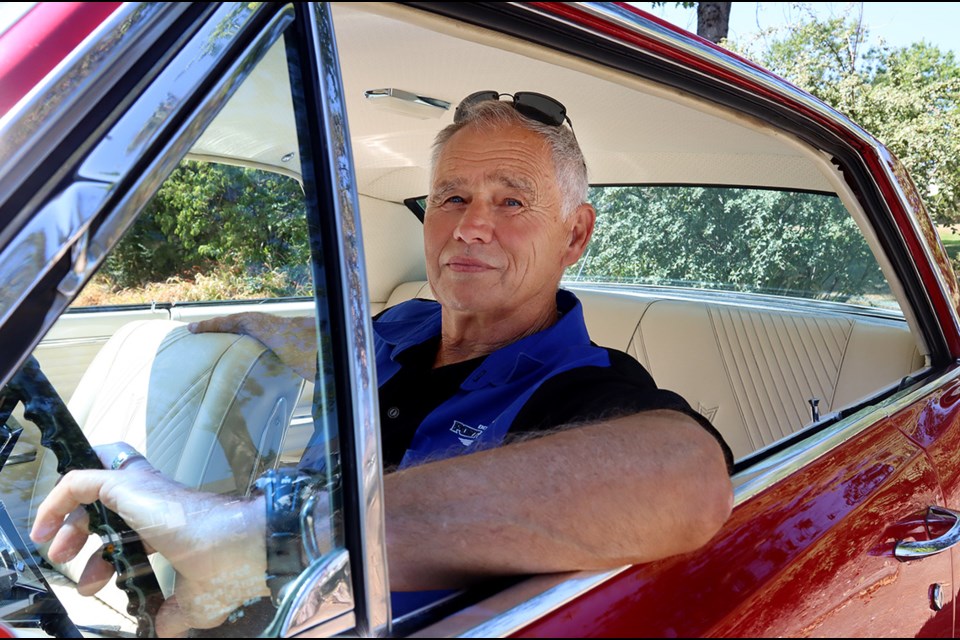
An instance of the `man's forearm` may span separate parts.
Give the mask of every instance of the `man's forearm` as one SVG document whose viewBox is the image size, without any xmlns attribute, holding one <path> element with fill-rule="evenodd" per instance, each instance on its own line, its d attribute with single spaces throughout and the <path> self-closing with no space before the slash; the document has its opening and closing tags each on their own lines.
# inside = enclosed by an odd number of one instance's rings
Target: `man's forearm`
<svg viewBox="0 0 960 640">
<path fill-rule="evenodd" d="M 413 468 L 385 476 L 385 497 L 391 585 L 395 591 L 464 586 L 486 576 L 606 568 L 649 561 L 693 550 L 708 541 L 728 517 L 732 504 L 731 486 L 719 444 L 692 419 L 673 411 L 652 411 L 573 429 L 495 449 Z"/>
</svg>

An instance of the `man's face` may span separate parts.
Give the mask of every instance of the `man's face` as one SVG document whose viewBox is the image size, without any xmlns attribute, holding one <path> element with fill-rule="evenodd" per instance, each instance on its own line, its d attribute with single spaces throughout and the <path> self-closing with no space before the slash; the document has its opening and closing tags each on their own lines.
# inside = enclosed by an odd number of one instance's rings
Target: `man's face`
<svg viewBox="0 0 960 640">
<path fill-rule="evenodd" d="M 556 289 L 564 269 L 579 260 L 593 227 L 593 209 L 585 204 L 564 221 L 562 199 L 550 150 L 545 140 L 537 134 L 514 125 L 494 131 L 478 131 L 469 125 L 450 138 L 436 165 L 424 220 L 427 275 L 436 298 L 447 310 L 505 314 L 529 304 L 553 305 Z"/>
</svg>

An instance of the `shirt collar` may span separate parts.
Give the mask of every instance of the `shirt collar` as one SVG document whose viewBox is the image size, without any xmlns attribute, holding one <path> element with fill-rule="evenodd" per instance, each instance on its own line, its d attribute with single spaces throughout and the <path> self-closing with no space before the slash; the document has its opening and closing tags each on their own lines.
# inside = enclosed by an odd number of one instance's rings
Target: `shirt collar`
<svg viewBox="0 0 960 640">
<path fill-rule="evenodd" d="M 391 346 L 391 359 L 395 360 L 398 355 L 410 347 L 420 344 L 427 340 L 440 334 L 441 326 L 441 308 L 438 302 L 422 299 L 415 299 L 406 303 L 401 307 L 397 307 L 396 317 L 376 319 L 373 323 L 374 331 L 384 342 Z"/>
<path fill-rule="evenodd" d="M 490 354 L 464 382 L 461 386 L 464 390 L 478 389 L 483 387 L 504 385 L 537 372 L 552 359 L 556 358 L 563 347 L 589 344 L 590 340 L 584 322 L 582 305 L 573 293 L 560 289 L 557 293 L 557 304 L 560 317 L 556 323 L 547 328 L 525 337 Z"/>
<path fill-rule="evenodd" d="M 572 292 L 561 289 L 557 291 L 558 322 L 545 329 L 525 337 L 490 354 L 464 382 L 461 387 L 466 390 L 506 384 L 537 371 L 556 355 L 560 346 L 581 345 L 590 344 L 584 321 L 582 305 Z M 405 308 L 392 319 L 379 319 L 374 322 L 374 329 L 378 336 L 390 346 L 390 358 L 395 361 L 401 352 L 440 334 L 441 328 L 441 309 L 438 302 L 422 300 L 414 300 L 405 304 Z"/>
</svg>

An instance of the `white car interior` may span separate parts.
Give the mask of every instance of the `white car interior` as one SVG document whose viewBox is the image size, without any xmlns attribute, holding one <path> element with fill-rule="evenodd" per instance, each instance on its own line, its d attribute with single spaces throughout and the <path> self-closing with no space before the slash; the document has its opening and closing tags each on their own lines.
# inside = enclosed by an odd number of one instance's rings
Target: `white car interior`
<svg viewBox="0 0 960 640">
<path fill-rule="evenodd" d="M 169 320 L 140 320 L 126 323 L 110 337 L 87 367 L 67 406 L 93 446 L 123 441 L 148 454 L 151 463 L 169 477 L 186 486 L 219 493 L 249 494 L 254 480 L 278 460 L 286 431 L 303 387 L 303 379 L 281 363 L 274 353 L 251 337 L 229 334 L 192 335 L 184 322 Z M 37 459 L 40 468 L 32 492 L 31 517 L 56 480 L 57 457 L 47 449 L 39 447 Z M 78 583 L 88 557 L 96 552 L 101 539 L 91 536 L 87 550 L 72 561 L 56 566 L 62 575 Z M 155 554 L 151 560 L 165 596 L 173 592 L 174 571 L 165 560 Z M 127 596 L 111 582 L 97 595 L 118 611 L 125 611 Z"/>
<path fill-rule="evenodd" d="M 563 102 L 584 151 L 592 183 L 748 185 L 836 193 L 861 228 L 895 295 L 903 299 L 901 286 L 852 193 L 826 154 L 760 121 L 677 91 L 551 50 L 413 9 L 378 3 L 335 3 L 333 11 L 356 171 L 371 314 L 413 297 L 432 297 L 425 273 L 420 222 L 403 201 L 427 194 L 431 143 L 462 98 L 480 89 L 542 92 Z M 279 301 L 265 305 L 252 302 L 128 309 L 77 309 L 61 318 L 35 354 L 93 444 L 126 440 L 145 453 L 154 465 L 182 483 L 213 490 L 247 492 L 250 480 L 282 455 L 296 456 L 304 441 L 294 428 L 284 441 L 285 426 L 308 418 L 312 388 L 280 364 L 269 350 L 250 338 L 221 334 L 191 335 L 183 326 L 188 321 L 251 309 L 291 316 L 311 313 L 311 301 Z M 660 386 L 677 392 L 715 424 L 740 460 L 814 423 L 812 400 L 822 417 L 866 401 L 927 366 L 927 349 L 904 302 L 905 318 L 834 308 L 794 307 L 766 299 L 725 298 L 723 293 L 604 287 L 580 283 L 571 286 L 583 303 L 593 341 L 628 352 L 644 365 Z M 194 145 L 190 158 L 264 168 L 299 178 L 299 158 L 281 160 L 297 147 L 283 45 L 278 43 Z M 41 449 L 42 477 L 53 482 L 53 459 Z M 50 487 L 41 482 L 35 489 L 36 503 Z M 76 581 L 79 567 L 63 567 L 63 573 Z M 264 111 L 278 115 L 263 127 Z"/>
<path fill-rule="evenodd" d="M 334 12 L 357 178 L 371 313 L 412 297 L 431 297 L 423 263 L 421 224 L 403 202 L 427 193 L 431 143 L 438 130 L 449 123 L 458 100 L 481 88 L 537 91 L 559 98 L 566 106 L 587 161 L 591 182 L 599 184 L 678 184 L 751 185 L 837 193 L 856 220 L 863 214 L 826 155 L 764 124 L 635 77 L 504 36 L 391 4 L 334 4 Z M 589 330 L 596 343 L 625 350 L 647 367 L 661 386 L 677 391 L 715 423 L 740 459 L 812 423 L 810 401 L 816 399 L 821 416 L 856 403 L 925 366 L 925 348 L 909 324 L 870 316 L 748 306 L 721 299 L 676 299 L 672 294 L 594 288 L 573 284 L 583 302 Z M 284 57 L 280 44 L 274 46 L 193 147 L 190 158 L 249 165 L 299 177 L 299 158 L 287 156 L 297 146 Z M 104 365 L 92 358 L 114 332 L 133 320 L 192 320 L 246 309 L 230 305 L 64 315 L 37 350 L 45 369 L 74 407 L 90 403 L 87 384 L 77 385 Z M 873 236 L 866 235 L 895 295 L 900 287 Z M 271 312 L 287 315 L 308 314 L 311 304 L 290 302 L 270 306 Z M 432 99 L 427 102 L 365 96 L 387 88 Z M 264 112 L 274 114 L 270 127 L 255 126 Z M 305 395 L 295 415 L 305 415 L 310 401 Z M 106 439 L 128 435 L 120 427 Z M 450 104 L 449 110 L 431 105 L 439 100 Z"/>
</svg>

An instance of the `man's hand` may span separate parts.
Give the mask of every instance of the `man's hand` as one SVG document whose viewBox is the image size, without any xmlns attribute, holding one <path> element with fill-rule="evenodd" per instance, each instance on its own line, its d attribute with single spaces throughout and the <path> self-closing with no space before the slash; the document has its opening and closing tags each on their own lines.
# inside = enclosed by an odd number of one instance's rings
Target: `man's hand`
<svg viewBox="0 0 960 640">
<path fill-rule="evenodd" d="M 317 360 L 317 341 L 315 320 L 310 316 L 302 316 L 288 318 L 260 312 L 243 312 L 192 323 L 187 327 L 192 333 L 213 332 L 232 333 L 250 336 L 258 340 L 277 354 L 280 360 L 308 381 L 313 382 L 316 374 Z"/>
<path fill-rule="evenodd" d="M 51 541 L 47 554 L 52 562 L 62 563 L 75 558 L 89 537 L 86 513 L 81 506 L 100 500 L 107 508 L 119 514 L 141 537 L 148 551 L 162 553 L 177 572 L 175 593 L 160 609 L 156 622 L 158 635 L 165 637 L 181 634 L 192 628 L 209 628 L 222 623 L 230 613 L 248 599 L 271 595 L 265 581 L 264 510 L 262 500 L 239 500 L 188 489 L 166 478 L 143 458 L 131 459 L 121 470 L 72 471 L 66 474 L 40 505 L 30 537 L 37 543 Z M 96 554 L 88 562 L 80 579 L 79 590 L 83 595 L 93 595 L 113 576 L 113 567 Z M 102 458 L 111 445 L 99 449 Z"/>
</svg>

